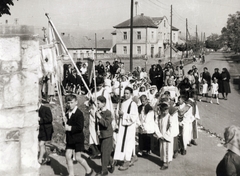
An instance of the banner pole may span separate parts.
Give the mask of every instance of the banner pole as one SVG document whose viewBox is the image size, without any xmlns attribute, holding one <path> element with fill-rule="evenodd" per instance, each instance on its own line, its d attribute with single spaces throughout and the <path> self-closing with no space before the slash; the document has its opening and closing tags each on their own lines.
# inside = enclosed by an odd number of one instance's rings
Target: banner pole
<svg viewBox="0 0 240 176">
<path fill-rule="evenodd" d="M 92 94 L 88 86 L 82 76 L 74 61 L 72 57 L 68 51 L 68 50 L 65 45 L 56 29 L 50 18 L 46 12 L 45 16 L 46 15 L 48 19 L 50 24 L 58 37 L 63 47 L 70 59 L 73 65 L 77 71 L 82 81 L 88 92 L 91 97 L 92 97 Z"/>
</svg>

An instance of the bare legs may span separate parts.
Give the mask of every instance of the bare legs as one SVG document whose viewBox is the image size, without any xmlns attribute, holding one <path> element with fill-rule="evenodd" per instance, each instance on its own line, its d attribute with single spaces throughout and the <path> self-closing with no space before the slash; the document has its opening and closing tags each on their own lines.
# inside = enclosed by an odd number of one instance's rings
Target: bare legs
<svg viewBox="0 0 240 176">
<path fill-rule="evenodd" d="M 73 150 L 71 149 L 67 149 L 66 152 L 66 159 L 68 168 L 69 176 L 74 176 L 74 170 L 72 157 L 73 153 Z M 86 173 L 90 173 L 92 171 L 85 159 L 84 160 L 81 156 L 81 152 L 76 152 L 76 156 L 75 157 L 78 163 L 82 165 L 84 168 L 86 172 Z"/>
</svg>

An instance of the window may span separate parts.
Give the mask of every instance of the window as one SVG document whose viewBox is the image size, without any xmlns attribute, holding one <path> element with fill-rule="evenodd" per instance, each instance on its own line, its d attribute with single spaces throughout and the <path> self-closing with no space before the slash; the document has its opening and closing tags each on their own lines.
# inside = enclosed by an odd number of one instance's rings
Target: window
<svg viewBox="0 0 240 176">
<path fill-rule="evenodd" d="M 151 38 L 154 39 L 154 31 L 152 31 L 151 34 Z"/>
<path fill-rule="evenodd" d="M 123 39 L 126 40 L 127 40 L 127 32 L 123 32 Z"/>
<path fill-rule="evenodd" d="M 166 27 L 166 20 L 164 20 L 164 27 Z"/>
<path fill-rule="evenodd" d="M 173 41 L 175 41 L 175 33 L 173 33 Z"/>
<path fill-rule="evenodd" d="M 141 46 L 137 46 L 137 54 L 141 54 Z"/>
<path fill-rule="evenodd" d="M 139 39 L 140 41 L 141 37 L 141 32 L 139 30 L 137 33 L 137 39 Z"/>
<path fill-rule="evenodd" d="M 166 38 L 166 33 L 164 33 L 164 41 Z"/>
<path fill-rule="evenodd" d="M 126 54 L 127 54 L 127 46 L 123 46 L 123 53 Z"/>
</svg>

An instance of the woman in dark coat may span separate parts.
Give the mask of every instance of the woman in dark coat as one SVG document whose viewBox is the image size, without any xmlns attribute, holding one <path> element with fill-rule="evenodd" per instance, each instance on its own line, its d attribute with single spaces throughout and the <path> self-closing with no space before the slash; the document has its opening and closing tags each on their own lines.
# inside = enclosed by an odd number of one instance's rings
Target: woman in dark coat
<svg viewBox="0 0 240 176">
<path fill-rule="evenodd" d="M 229 127 L 225 129 L 224 135 L 225 141 L 225 147 L 228 149 L 227 152 L 224 157 L 220 162 L 217 167 L 216 172 L 217 176 L 240 176 L 240 127 L 232 125 L 232 126 Z"/>
<path fill-rule="evenodd" d="M 220 75 L 219 70 L 220 69 L 216 68 L 215 67 L 214 72 L 212 76 L 212 81 L 213 81 L 215 77 L 217 80 L 220 80 L 221 74 Z"/>
<path fill-rule="evenodd" d="M 150 68 L 149 72 L 151 83 L 151 85 L 157 85 L 157 80 L 156 76 L 158 75 L 158 71 L 156 66 L 154 63 L 151 67 L 151 70 Z"/>
<path fill-rule="evenodd" d="M 228 93 L 231 93 L 230 85 L 229 83 L 230 79 L 230 75 L 227 69 L 225 68 L 222 69 L 221 78 L 219 82 L 219 93 L 222 93 L 223 98 L 227 100 Z M 224 94 L 225 92 L 225 96 Z"/>
</svg>

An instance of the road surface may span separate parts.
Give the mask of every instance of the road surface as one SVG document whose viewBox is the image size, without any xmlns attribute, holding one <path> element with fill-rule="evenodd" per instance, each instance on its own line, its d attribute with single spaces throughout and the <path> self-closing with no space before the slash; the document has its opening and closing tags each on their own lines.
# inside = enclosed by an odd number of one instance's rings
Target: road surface
<svg viewBox="0 0 240 176">
<path fill-rule="evenodd" d="M 220 99 L 220 105 L 207 103 L 208 102 L 199 102 L 198 105 L 200 110 L 201 120 L 199 121 L 202 126 L 210 131 L 210 134 L 203 130 L 199 129 L 199 139 L 197 140 L 198 146 L 187 147 L 187 155 L 184 156 L 180 155 L 172 161 L 168 170 L 162 171 L 160 170 L 159 161 L 159 157 L 153 154 L 149 156 L 138 158 L 138 162 L 136 162 L 134 166 L 125 171 L 120 171 L 116 168 L 114 173 L 108 175 L 143 176 L 154 176 L 152 175 L 165 176 L 214 176 L 217 164 L 223 157 L 226 151 L 226 149 L 221 145 L 221 141 L 211 133 L 216 133 L 220 136 L 223 137 L 224 128 L 233 124 L 240 125 L 239 96 L 238 90 L 231 84 L 232 91 L 227 100 Z M 52 161 L 50 166 L 41 166 L 40 173 L 42 176 L 59 175 L 68 175 L 65 158 L 55 154 L 51 154 Z M 214 68 L 218 68 L 221 70 L 224 66 L 234 72 L 234 67 L 230 68 L 231 64 L 228 63 L 221 53 L 214 53 L 206 56 L 206 61 L 204 65 L 198 63 L 194 63 L 201 72 L 206 65 L 212 75 Z M 88 162 L 93 169 L 98 172 L 101 168 L 101 163 L 100 159 L 88 160 Z M 85 174 L 84 170 L 80 164 L 75 164 L 74 167 L 75 171 L 75 175 L 84 176 Z M 192 67 L 193 63 L 184 67 L 186 72 Z"/>
</svg>

